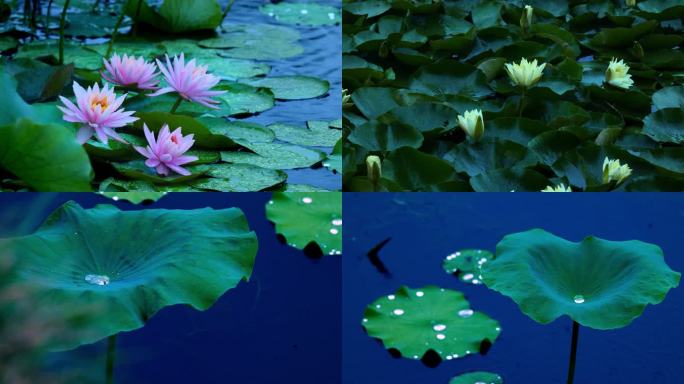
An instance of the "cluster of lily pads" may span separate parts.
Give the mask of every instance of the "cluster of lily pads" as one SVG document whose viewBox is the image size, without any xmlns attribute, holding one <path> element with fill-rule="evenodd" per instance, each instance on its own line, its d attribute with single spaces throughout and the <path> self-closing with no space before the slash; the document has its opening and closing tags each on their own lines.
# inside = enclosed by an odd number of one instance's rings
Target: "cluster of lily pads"
<svg viewBox="0 0 684 384">
<path fill-rule="evenodd" d="M 662 250 L 656 245 L 635 240 L 625 241 L 610 241 L 590 236 L 577 243 L 566 240 L 540 229 L 506 235 L 497 245 L 495 253 L 480 249 L 464 249 L 447 255 L 442 264 L 444 270 L 466 284 L 482 285 L 511 298 L 527 316 L 541 324 L 546 324 L 566 315 L 573 321 L 572 351 L 567 383 L 573 383 L 575 362 L 580 325 L 603 330 L 625 327 L 642 314 L 646 306 L 662 302 L 668 291 L 678 286 L 681 274 L 670 269 L 665 262 Z M 362 324 L 369 336 L 381 340 L 386 348 L 401 356 L 433 364 L 487 351 L 497 339 L 501 331 L 499 323 L 485 314 L 473 310 L 461 292 L 433 286 L 416 289 L 402 287 L 394 293 L 377 299 L 366 308 Z M 453 378 L 451 384 L 502 383 L 503 379 L 497 374 L 483 371 L 463 374 Z"/>
<path fill-rule="evenodd" d="M 371 1 L 347 0 L 343 1 L 343 81 L 346 92 L 344 99 L 344 190 L 357 191 L 678 191 L 684 189 L 684 154 L 682 150 L 684 119 L 683 32 L 684 5 L 674 0 L 625 1 L 621 0 L 576 1 L 554 0 L 419 1 L 387 0 Z"/>
<path fill-rule="evenodd" d="M 247 24 L 232 23 L 216 0 L 166 0 L 156 7 L 143 0 L 129 0 L 122 2 L 110 1 L 93 10 L 93 2 L 79 1 L 64 2 L 63 25 L 41 8 L 34 23 L 27 25 L 22 13 L 14 12 L 2 30 L 0 89 L 0 131 L 5 138 L 0 145 L 0 188 L 6 190 L 77 191 L 200 191 L 321 190 L 300 178 L 299 184 L 287 184 L 287 171 L 323 167 L 334 174 L 341 171 L 341 120 L 308 121 L 305 126 L 287 121 L 265 126 L 242 119 L 277 107 L 277 103 L 330 96 L 328 81 L 300 74 L 269 76 L 271 64 L 303 54 L 299 31 L 287 26 L 257 23 Z M 339 22 L 339 9 L 332 7 L 313 8 L 309 19 L 297 8 L 299 18 L 292 20 L 278 15 L 291 13 L 287 2 L 260 11 L 288 24 L 331 25 Z M 65 39 L 54 40 L 59 32 Z"/>
</svg>

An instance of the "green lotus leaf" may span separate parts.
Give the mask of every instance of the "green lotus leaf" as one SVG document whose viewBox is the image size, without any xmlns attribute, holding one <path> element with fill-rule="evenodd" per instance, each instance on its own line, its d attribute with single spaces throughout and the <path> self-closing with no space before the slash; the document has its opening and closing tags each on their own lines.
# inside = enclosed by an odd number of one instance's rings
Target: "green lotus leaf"
<svg viewBox="0 0 684 384">
<path fill-rule="evenodd" d="M 266 60 L 272 60 L 285 59 L 299 55 L 305 51 L 298 41 L 301 35 L 296 30 L 288 27 L 254 23 L 252 24 L 234 24 L 224 25 L 224 32 L 217 37 L 199 41 L 198 44 L 202 47 L 223 49 L 222 56 L 241 59 Z"/>
<path fill-rule="evenodd" d="M 298 3 L 283 2 L 275 4 L 267 4 L 260 7 L 260 11 L 282 23 L 312 26 L 331 25 L 337 24 L 341 22 L 341 17 L 339 9 L 332 6 L 312 3 Z"/>
<path fill-rule="evenodd" d="M 211 178 L 201 178 L 190 181 L 192 187 L 199 190 L 204 190 L 226 192 L 249 192 L 260 191 L 280 184 L 286 181 L 288 175 L 283 171 L 264 168 L 249 164 L 230 164 L 220 163 L 207 166 L 188 167 L 191 172 L 201 172 Z"/>
<path fill-rule="evenodd" d="M 284 237 L 288 244 L 299 249 L 304 249 L 312 243 L 316 243 L 324 255 L 338 255 L 342 253 L 342 194 L 338 192 L 313 193 L 297 192 L 276 192 L 266 206 L 266 217 L 275 224 L 276 232 Z"/>
<path fill-rule="evenodd" d="M 244 80 L 244 82 L 252 86 L 268 88 L 272 91 L 276 99 L 283 100 L 297 100 L 314 98 L 322 96 L 327 94 L 329 89 L 329 82 L 312 77 L 306 76 L 275 76 L 271 77 Z"/>
<path fill-rule="evenodd" d="M 625 327 L 642 314 L 647 304 L 658 304 L 663 300 L 669 290 L 678 286 L 681 274 L 671 270 L 665 262 L 662 250 L 656 245 L 635 240 L 623 241 L 611 241 L 590 236 L 577 243 L 566 240 L 538 228 L 505 236 L 497 245 L 495 259 L 484 264 L 482 271 L 484 282 L 488 287 L 509 297 L 519 305 L 521 311 L 539 323 L 547 324 L 562 316 L 566 315 L 581 325 L 597 329 L 612 329 Z"/>
<path fill-rule="evenodd" d="M 73 63 L 76 68 L 91 70 L 98 70 L 102 65 L 102 56 L 97 52 L 81 44 L 68 42 L 70 43 L 65 43 L 64 50 L 64 63 L 68 64 Z M 52 56 L 57 57 L 58 53 L 58 45 L 56 41 L 39 41 L 28 44 L 22 45 L 14 58 L 36 58 L 46 56 Z"/>
<path fill-rule="evenodd" d="M 644 128 L 643 132 L 654 140 L 661 142 L 672 143 L 678 144 L 684 141 L 684 130 L 681 128 L 684 127 L 684 110 L 681 108 L 664 108 L 656 111 L 647 116 L 644 120 Z"/>
<path fill-rule="evenodd" d="M 394 182 L 404 189 L 409 191 L 424 190 L 430 190 L 439 191 L 442 185 L 452 179 L 455 172 L 454 168 L 447 162 L 434 156 L 423 153 L 413 148 L 408 147 L 404 147 L 392 152 L 383 162 L 383 176 Z"/>
<path fill-rule="evenodd" d="M 537 192 L 545 188 L 549 183 L 548 179 L 540 173 L 532 169 L 517 166 L 511 168 L 495 170 L 480 174 L 471 178 L 470 183 L 473 189 L 477 192 Z"/>
<path fill-rule="evenodd" d="M 381 15 L 391 9 L 391 4 L 384 0 L 368 0 L 368 1 L 349 3 L 343 4 L 343 10 L 352 14 L 357 15 L 364 15 L 370 18 Z"/>
<path fill-rule="evenodd" d="M 457 172 L 464 172 L 471 176 L 475 176 L 493 170 L 511 167 L 524 158 L 527 154 L 527 149 L 523 146 L 514 142 L 497 140 L 488 140 L 474 143 L 468 142 L 464 142 L 457 145 L 450 151 L 444 155 L 444 159 L 452 165 Z"/>
<path fill-rule="evenodd" d="M 393 294 L 378 298 L 366 308 L 362 324 L 369 336 L 381 340 L 385 348 L 398 351 L 405 358 L 420 360 L 430 351 L 434 352 L 443 360 L 451 360 L 480 352 L 484 345 L 495 343 L 501 330 L 498 322 L 481 312 L 476 312 L 471 309 L 469 303 L 461 292 L 431 286 L 415 289 L 402 286 Z"/>
<path fill-rule="evenodd" d="M 226 119 L 211 117 L 202 117 L 197 119 L 199 121 L 207 127 L 212 134 L 226 136 L 236 141 L 243 140 L 243 141 L 269 143 L 275 139 L 275 134 L 271 129 L 255 123 L 240 121 L 227 121 Z"/>
<path fill-rule="evenodd" d="M 165 112 L 137 112 L 135 116 L 140 119 L 134 123 L 138 135 L 143 135 L 143 123 L 152 131 L 158 133 L 162 126 L 167 124 L 171 130 L 181 127 L 183 135 L 193 134 L 195 142 L 193 148 L 220 149 L 238 148 L 238 144 L 225 135 L 215 135 L 200 120 L 187 116 Z"/>
<path fill-rule="evenodd" d="M 153 202 L 157 201 L 167 194 L 165 192 L 98 192 L 102 195 L 115 201 L 119 201 L 121 200 L 128 201 L 134 204 L 140 204 L 144 202 Z"/>
<path fill-rule="evenodd" d="M 457 121 L 455 116 L 459 113 L 451 107 L 436 103 L 426 102 L 418 102 L 414 104 L 395 108 L 383 115 L 380 119 L 383 121 L 396 121 L 400 123 L 414 128 L 423 133 L 439 133 L 450 130 L 456 127 Z"/>
<path fill-rule="evenodd" d="M 206 169 L 202 168 L 186 176 L 174 174 L 167 176 L 158 175 L 154 169 L 145 165 L 144 161 L 140 160 L 136 160 L 124 163 L 120 163 L 116 162 L 111 164 L 115 170 L 122 175 L 132 179 L 140 180 L 155 184 L 165 185 L 174 184 L 183 184 L 199 177 L 206 173 Z"/>
<path fill-rule="evenodd" d="M 396 89 L 392 88 L 376 87 L 358 88 L 352 95 L 352 100 L 361 113 L 368 118 L 375 118 L 399 106 L 399 104 L 395 101 L 394 96 Z"/>
<path fill-rule="evenodd" d="M 464 63 L 452 60 L 441 60 L 441 61 L 422 67 L 414 75 L 409 87 L 415 91 L 422 92 L 433 95 L 448 94 L 456 94 L 466 96 L 478 100 L 486 97 L 494 92 L 488 87 L 484 73 L 477 68 Z"/>
<path fill-rule="evenodd" d="M 388 125 L 375 121 L 369 121 L 368 123 L 355 127 L 347 138 L 351 142 L 362 146 L 370 151 L 392 151 L 399 148 L 408 147 L 419 148 L 423 142 L 423 136 L 417 129 L 410 125 L 397 122 Z"/>
<path fill-rule="evenodd" d="M 248 60 L 227 58 L 212 54 L 208 55 L 192 55 L 201 65 L 206 65 L 214 75 L 218 76 L 225 80 L 230 80 L 243 79 L 268 75 L 271 70 L 270 66 L 266 64 Z M 173 50 L 172 53 L 180 52 L 178 50 Z M 206 49 L 195 46 L 200 50 Z M 165 41 L 165 46 L 168 46 Z"/>
<path fill-rule="evenodd" d="M 327 157 L 323 164 L 325 167 L 337 173 L 341 173 L 343 169 L 343 143 L 341 138 L 335 145 L 331 153 Z"/>
<path fill-rule="evenodd" d="M 16 48 L 18 44 L 18 41 L 14 38 L 10 36 L 0 36 L 0 52 Z"/>
<path fill-rule="evenodd" d="M 254 152 L 239 151 L 229 152 L 221 152 L 221 159 L 226 162 L 233 163 L 237 163 L 250 164 L 265 168 L 274 169 L 287 169 L 304 168 L 309 167 L 321 161 L 326 156 L 323 152 L 299 146 L 277 143 L 254 143 L 243 141 L 238 141 L 238 143 Z"/>
<path fill-rule="evenodd" d="M 157 11 L 148 5 L 148 1 L 144 0 L 137 20 L 151 25 L 159 29 L 173 33 L 178 33 L 192 31 L 213 29 L 219 26 L 222 20 L 222 13 L 221 8 L 216 0 L 165 0 Z M 130 17 L 135 19 L 138 7 L 138 0 L 128 0 L 124 7 L 126 14 Z"/>
<path fill-rule="evenodd" d="M 320 121 L 309 121 L 307 124 L 308 128 L 303 128 L 289 124 L 276 123 L 268 126 L 274 133 L 277 138 L 283 141 L 298 145 L 314 146 L 319 147 L 332 147 L 340 139 L 342 134 L 341 130 L 330 126 L 330 122 Z"/>
<path fill-rule="evenodd" d="M 442 267 L 446 272 L 457 276 L 462 282 L 477 285 L 482 283 L 481 271 L 482 265 L 494 258 L 493 254 L 487 250 L 475 249 L 464 249 L 450 254 L 443 260 Z"/>
<path fill-rule="evenodd" d="M 675 86 L 673 87 L 667 87 L 660 90 L 654 93 L 652 97 L 653 105 L 656 110 L 667 108 L 677 108 L 684 109 L 684 86 Z"/>
<path fill-rule="evenodd" d="M 497 374 L 489 372 L 481 371 L 472 372 L 460 375 L 451 379 L 449 384 L 503 384 L 503 379 Z"/>
<path fill-rule="evenodd" d="M 101 205 L 91 209 L 84 209 L 72 201 L 55 210 L 33 234 L 0 240 L 1 253 L 20 254 L 19 274 L 22 281 L 28 281 L 40 288 L 37 298 L 40 304 L 58 313 L 65 307 L 100 308 L 102 312 L 84 313 L 81 325 L 85 332 L 76 339 L 66 338 L 59 341 L 55 348 L 68 349 L 97 341 L 108 336 L 142 327 L 149 318 L 162 308 L 176 304 L 187 304 L 198 310 L 206 310 L 225 292 L 250 277 L 257 250 L 257 240 L 241 211 L 235 208 L 216 210 L 208 208 L 188 211 L 152 209 L 131 211 L 121 211 L 110 205 Z"/>
</svg>

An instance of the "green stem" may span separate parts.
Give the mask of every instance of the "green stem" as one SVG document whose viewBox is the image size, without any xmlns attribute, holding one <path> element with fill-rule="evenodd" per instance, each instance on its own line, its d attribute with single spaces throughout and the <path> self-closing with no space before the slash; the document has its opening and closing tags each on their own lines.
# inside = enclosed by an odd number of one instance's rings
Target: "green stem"
<svg viewBox="0 0 684 384">
<path fill-rule="evenodd" d="M 63 66 L 64 58 L 64 30 L 66 18 L 67 11 L 69 6 L 70 0 L 66 0 L 63 9 L 60 20 L 59 46 L 59 64 Z"/>
<path fill-rule="evenodd" d="M 109 58 L 112 51 L 115 39 L 118 33 L 119 28 L 122 23 L 125 13 L 125 3 L 122 7 L 119 17 L 117 20 L 113 30 L 112 34 L 105 57 L 105 58 Z"/>
<path fill-rule="evenodd" d="M 139 21 L 138 21 L 141 9 L 142 1 L 144 0 L 138 0 L 135 16 L 134 21 L 133 29 L 132 33 L 134 37 L 137 35 L 137 30 Z"/>
<path fill-rule="evenodd" d="M 525 87 L 524 89 L 523 87 L 522 92 L 519 105 L 519 117 L 522 117 L 522 115 L 525 105 L 524 106 L 525 94 Z"/>
<path fill-rule="evenodd" d="M 106 384 L 114 384 L 114 362 L 115 358 L 116 346 L 117 335 L 115 334 L 108 337 L 108 345 L 106 365 Z"/>
<path fill-rule="evenodd" d="M 579 331 L 579 324 L 575 321 L 573 321 L 572 337 L 571 346 L 569 367 L 568 369 L 567 384 L 572 384 L 574 380 L 574 376 L 576 361 L 576 357 L 578 341 Z"/>
<path fill-rule="evenodd" d="M 221 20 L 223 21 L 226 17 L 231 9 L 233 4 L 235 0 L 231 0 L 226 7 L 226 8 L 223 13 L 222 16 Z"/>
<path fill-rule="evenodd" d="M 175 113 L 177 109 L 183 100 L 183 99 L 180 95 L 172 107 L 170 111 L 170 113 Z"/>
<path fill-rule="evenodd" d="M 44 28 L 46 36 L 47 37 L 49 38 L 50 34 L 50 27 L 51 13 L 53 2 L 53 0 L 49 0 L 47 8 L 47 12 L 45 22 L 45 28 Z"/>
</svg>

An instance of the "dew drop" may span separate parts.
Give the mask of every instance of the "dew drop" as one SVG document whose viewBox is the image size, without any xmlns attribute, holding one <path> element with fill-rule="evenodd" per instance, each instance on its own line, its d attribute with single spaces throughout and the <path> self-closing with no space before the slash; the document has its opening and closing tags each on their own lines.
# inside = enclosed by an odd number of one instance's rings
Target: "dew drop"
<svg viewBox="0 0 684 384">
<path fill-rule="evenodd" d="M 463 280 L 470 280 L 474 278 L 474 274 L 470 273 L 466 273 L 468 274 L 463 275 Z"/>
<path fill-rule="evenodd" d="M 394 300 L 395 299 L 395 295 L 389 295 L 386 297 L 390 300 Z"/>
<path fill-rule="evenodd" d="M 447 337 L 445 335 L 440 333 L 441 334 L 437 334 L 436 337 L 439 340 L 443 340 Z"/>
<path fill-rule="evenodd" d="M 400 309 L 395 309 L 393 312 L 395 315 L 400 316 L 404 314 L 404 310 Z"/>
<path fill-rule="evenodd" d="M 422 297 L 424 296 L 424 292 L 422 291 L 418 291 L 414 294 L 418 297 Z"/>
<path fill-rule="evenodd" d="M 333 219 L 332 222 L 333 225 L 336 226 L 341 226 L 342 224 L 342 219 Z"/>
<path fill-rule="evenodd" d="M 437 324 L 433 326 L 433 330 L 439 332 L 444 331 L 446 329 L 446 325 L 442 324 Z"/>
<path fill-rule="evenodd" d="M 99 275 L 89 274 L 85 276 L 85 281 L 91 284 L 96 285 L 102 286 L 107 285 L 110 283 L 110 279 L 108 276 L 104 275 Z"/>
<path fill-rule="evenodd" d="M 474 312 L 473 311 L 472 309 L 463 309 L 458 312 L 458 315 L 465 318 L 472 316 Z"/>
<path fill-rule="evenodd" d="M 302 200 L 303 203 L 308 204 L 312 203 L 313 201 L 314 200 L 310 197 L 303 197 Z"/>
<path fill-rule="evenodd" d="M 331 234 L 335 235 L 339 233 L 339 230 L 335 228 L 331 228 L 330 231 Z"/>
<path fill-rule="evenodd" d="M 308 14 L 308 10 L 304 9 L 303 8 L 300 12 L 305 15 Z"/>
<path fill-rule="evenodd" d="M 574 302 L 578 304 L 581 304 L 585 302 L 585 299 L 583 295 L 578 295 L 574 296 Z"/>
</svg>

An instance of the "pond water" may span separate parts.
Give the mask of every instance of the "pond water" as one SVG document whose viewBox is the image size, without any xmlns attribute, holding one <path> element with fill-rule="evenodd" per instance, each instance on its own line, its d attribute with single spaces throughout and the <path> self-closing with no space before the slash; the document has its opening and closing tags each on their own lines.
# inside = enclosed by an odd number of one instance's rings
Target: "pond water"
<svg viewBox="0 0 684 384">
<path fill-rule="evenodd" d="M 265 205 L 270 199 L 270 193 L 203 194 L 199 196 L 179 193 L 166 196 L 150 207 L 172 209 L 218 208 L 240 207 L 259 241 L 259 250 L 251 279 L 228 291 L 209 310 L 202 312 L 180 305 L 165 308 L 152 317 L 142 329 L 119 334 L 115 375 L 117 383 L 219 383 L 229 382 L 252 383 L 275 383 L 283 381 L 301 383 L 339 383 L 341 358 L 341 316 L 340 307 L 341 257 L 308 258 L 301 251 L 278 242 L 273 225 L 265 218 Z M 125 202 L 116 202 L 94 194 L 4 194 L 0 194 L 0 236 L 17 233 L 17 223 L 25 223 L 20 229 L 29 233 L 49 213 L 68 200 L 74 200 L 86 209 L 104 203 L 114 204 L 124 210 L 144 209 Z M 93 383 L 103 383 L 106 341 L 51 356 L 53 368 L 79 372 L 93 378 Z M 20 220 L 30 208 L 31 215 L 25 221 Z"/>
<path fill-rule="evenodd" d="M 578 241 L 590 234 L 610 240 L 637 239 L 659 245 L 663 249 L 667 264 L 675 271 L 684 271 L 683 250 L 681 244 L 681 223 L 684 218 L 684 204 L 676 194 L 641 194 L 637 197 L 624 194 L 614 197 L 598 194 L 460 194 L 432 194 L 344 194 L 345 254 L 343 265 L 343 383 L 351 384 L 392 383 L 396 384 L 447 383 L 451 377 L 473 370 L 485 370 L 500 374 L 506 383 L 565 383 L 569 357 L 572 323 L 566 316 L 546 325 L 538 324 L 521 312 L 513 301 L 481 285 L 465 284 L 442 270 L 441 263 L 446 256 L 460 249 L 479 248 L 493 250 L 503 235 L 540 227 L 569 240 Z M 418 361 L 392 357 L 379 342 L 369 337 L 360 326 L 365 307 L 380 297 L 394 293 L 402 284 L 416 289 L 430 284 L 463 292 L 474 311 L 482 311 L 500 322 L 503 331 L 485 356 L 475 355 L 443 362 L 435 368 L 430 368 Z M 612 384 L 678 382 L 681 375 L 680 362 L 684 357 L 681 346 L 684 341 L 681 325 L 684 321 L 684 290 L 677 288 L 669 292 L 663 302 L 646 308 L 643 314 L 627 327 L 615 330 L 601 331 L 580 327 L 575 383 Z M 386 238 L 392 238 L 379 252 L 380 258 L 390 275 L 379 273 L 366 256 L 368 251 Z"/>
</svg>

